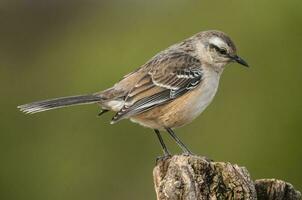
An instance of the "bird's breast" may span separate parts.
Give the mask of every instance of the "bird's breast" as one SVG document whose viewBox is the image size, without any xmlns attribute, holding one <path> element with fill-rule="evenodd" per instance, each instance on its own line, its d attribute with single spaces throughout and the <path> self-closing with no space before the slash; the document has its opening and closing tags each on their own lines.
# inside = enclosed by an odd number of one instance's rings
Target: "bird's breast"
<svg viewBox="0 0 302 200">
<path fill-rule="evenodd" d="M 138 122 L 142 125 L 152 128 L 160 129 L 166 127 L 173 128 L 182 126 L 189 123 L 202 113 L 206 107 L 210 104 L 214 97 L 218 88 L 219 80 L 220 75 L 213 71 L 213 72 L 209 71 L 208 73 L 206 70 L 202 81 L 198 87 L 178 98 L 167 104 L 157 107 L 139 115 L 132 118 L 131 117 L 132 121 Z"/>
<path fill-rule="evenodd" d="M 191 111 L 191 114 L 193 118 L 197 117 L 200 113 L 204 111 L 206 107 L 210 104 L 214 97 L 217 91 L 219 83 L 219 76 L 215 74 L 217 72 L 212 73 L 208 72 L 210 74 L 206 74 L 204 79 L 197 90 L 196 90 L 195 94 L 192 94 L 192 100 L 187 100 L 190 102 L 191 106 L 189 107 L 192 107 L 187 109 Z"/>
<path fill-rule="evenodd" d="M 208 72 L 205 76 L 199 87 L 180 98 L 178 102 L 179 106 L 175 110 L 174 116 L 177 116 L 177 121 L 174 126 L 177 127 L 182 126 L 189 123 L 201 114 L 211 102 L 213 99 L 217 91 L 219 83 L 219 76 L 215 74 Z M 169 118 L 171 117 L 170 115 Z"/>
</svg>

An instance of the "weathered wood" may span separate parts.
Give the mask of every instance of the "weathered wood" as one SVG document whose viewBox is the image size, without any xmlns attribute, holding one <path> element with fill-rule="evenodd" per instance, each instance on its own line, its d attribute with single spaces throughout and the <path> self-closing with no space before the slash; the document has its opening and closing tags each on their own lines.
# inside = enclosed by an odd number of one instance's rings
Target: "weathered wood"
<svg viewBox="0 0 302 200">
<path fill-rule="evenodd" d="M 205 200 L 209 199 L 213 200 L 220 199 L 232 199 L 236 200 L 255 199 L 265 200 L 272 199 L 297 200 L 301 199 L 301 194 L 293 188 L 290 184 L 273 179 L 252 181 L 246 168 L 223 162 L 212 162 L 198 156 L 175 155 L 174 157 L 159 160 L 153 171 L 154 184 L 158 200 Z"/>
<path fill-rule="evenodd" d="M 263 200 L 300 200 L 301 198 L 301 194 L 298 190 L 297 192 L 292 185 L 281 180 L 271 179 L 260 179 L 255 181 L 255 186 L 257 193 L 257 195 L 258 199 Z"/>
</svg>

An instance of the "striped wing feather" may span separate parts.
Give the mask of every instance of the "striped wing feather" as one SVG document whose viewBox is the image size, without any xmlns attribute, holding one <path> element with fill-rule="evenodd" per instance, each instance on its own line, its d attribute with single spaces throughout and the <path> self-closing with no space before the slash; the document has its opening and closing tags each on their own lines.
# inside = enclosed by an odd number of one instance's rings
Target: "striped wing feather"
<svg viewBox="0 0 302 200">
<path fill-rule="evenodd" d="M 125 98 L 125 103 L 123 107 L 115 116 L 112 120 L 113 123 L 125 118 L 140 114 L 157 106 L 165 104 L 195 88 L 201 82 L 202 78 L 201 64 L 200 64 L 199 60 L 185 53 L 175 53 L 161 58 L 152 60 L 147 64 L 150 69 L 146 75 L 141 78 L 130 91 Z"/>
</svg>

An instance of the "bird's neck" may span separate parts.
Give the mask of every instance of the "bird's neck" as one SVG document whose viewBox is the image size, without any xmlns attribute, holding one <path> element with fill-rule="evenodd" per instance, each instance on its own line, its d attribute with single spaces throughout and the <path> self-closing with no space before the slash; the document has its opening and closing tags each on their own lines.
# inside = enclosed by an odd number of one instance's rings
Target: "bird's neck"
<svg viewBox="0 0 302 200">
<path fill-rule="evenodd" d="M 210 63 L 204 62 L 203 61 L 202 65 L 206 70 L 210 72 L 215 73 L 219 76 L 221 75 L 224 69 L 224 65 L 222 64 L 218 64 L 214 65 Z"/>
</svg>

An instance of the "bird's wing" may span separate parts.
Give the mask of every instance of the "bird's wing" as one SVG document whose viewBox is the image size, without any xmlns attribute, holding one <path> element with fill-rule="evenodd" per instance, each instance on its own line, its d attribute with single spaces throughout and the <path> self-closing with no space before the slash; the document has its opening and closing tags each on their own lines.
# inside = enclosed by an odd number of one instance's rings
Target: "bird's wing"
<svg viewBox="0 0 302 200">
<path fill-rule="evenodd" d="M 181 96 L 191 90 L 197 87 L 197 85 L 202 81 L 202 75 L 201 64 L 199 60 L 185 53 L 175 53 L 155 58 L 145 65 L 149 70 L 134 86 L 127 95 L 123 108 L 116 114 L 112 120 L 113 123 L 125 118 L 142 113 L 157 106 L 167 103 L 176 98 Z"/>
</svg>

